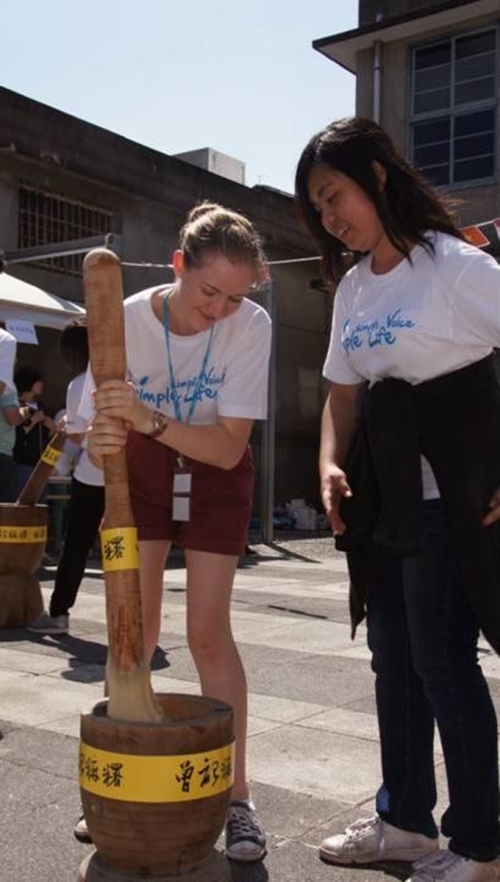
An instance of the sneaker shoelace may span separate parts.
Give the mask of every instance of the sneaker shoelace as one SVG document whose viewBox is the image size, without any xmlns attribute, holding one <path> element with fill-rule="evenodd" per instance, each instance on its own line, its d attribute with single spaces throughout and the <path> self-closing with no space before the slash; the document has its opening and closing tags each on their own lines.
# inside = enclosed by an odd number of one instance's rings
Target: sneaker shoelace
<svg viewBox="0 0 500 882">
<path fill-rule="evenodd" d="M 381 823 L 381 819 L 377 816 L 372 816 L 374 817 L 360 819 L 354 822 L 346 828 L 345 834 L 348 841 L 355 841 L 362 838 L 367 834 L 374 833 Z"/>
<path fill-rule="evenodd" d="M 229 831 L 229 837 L 231 841 L 244 840 L 258 841 L 261 836 L 260 826 L 257 821 L 251 808 L 243 805 L 236 805 L 234 804 L 229 806 L 227 824 Z"/>
</svg>

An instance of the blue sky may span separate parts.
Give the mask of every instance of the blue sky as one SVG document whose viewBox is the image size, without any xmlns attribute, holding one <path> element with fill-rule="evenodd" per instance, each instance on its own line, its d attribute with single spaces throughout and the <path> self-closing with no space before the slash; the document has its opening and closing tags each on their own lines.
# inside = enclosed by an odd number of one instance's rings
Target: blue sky
<svg viewBox="0 0 500 882">
<path fill-rule="evenodd" d="M 358 1 L 354 0 L 208 0 L 88 0 L 78 5 L 64 0 L 27 0 L 3 4 L 1 85 L 169 154 L 210 146 L 245 162 L 247 185 L 261 183 L 292 192 L 295 166 L 300 152 L 311 135 L 333 119 L 354 113 L 355 78 L 312 49 L 312 40 L 357 27 Z"/>
</svg>

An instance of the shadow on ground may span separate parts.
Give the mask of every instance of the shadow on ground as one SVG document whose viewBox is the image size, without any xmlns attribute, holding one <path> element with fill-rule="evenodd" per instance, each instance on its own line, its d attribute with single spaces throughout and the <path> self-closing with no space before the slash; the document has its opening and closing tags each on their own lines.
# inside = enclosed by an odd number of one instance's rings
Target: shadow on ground
<svg viewBox="0 0 500 882">
<path fill-rule="evenodd" d="M 268 882 L 269 878 L 269 874 L 265 864 L 260 862 L 246 865 L 242 863 L 237 863 L 233 861 L 229 861 L 232 882 Z"/>
<path fill-rule="evenodd" d="M 37 635 L 23 629 L 4 629 L 0 631 L 0 643 L 35 643 L 43 647 L 54 655 L 54 650 L 62 653 L 67 657 L 68 669 L 61 672 L 61 676 L 65 679 L 82 682 L 100 682 L 104 680 L 104 672 L 107 655 L 107 646 L 103 643 L 70 634 L 58 635 Z M 153 655 L 151 666 L 153 672 L 165 669 L 170 667 L 166 651 L 158 645 Z"/>
</svg>

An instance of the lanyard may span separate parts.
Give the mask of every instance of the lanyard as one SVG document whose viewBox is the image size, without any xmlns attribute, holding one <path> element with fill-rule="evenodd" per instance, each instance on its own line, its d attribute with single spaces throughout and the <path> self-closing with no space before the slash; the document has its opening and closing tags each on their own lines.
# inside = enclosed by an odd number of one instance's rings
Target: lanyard
<svg viewBox="0 0 500 882">
<path fill-rule="evenodd" d="M 163 323 L 166 341 L 169 371 L 172 393 L 172 397 L 176 420 L 182 423 L 182 414 L 180 405 L 179 396 L 176 390 L 176 385 L 171 354 L 169 325 L 168 304 L 168 296 L 165 296 L 163 306 Z M 188 425 L 191 421 L 198 401 L 198 397 L 206 370 L 212 345 L 214 328 L 212 324 L 210 331 L 207 347 L 202 362 L 199 374 L 192 395 L 186 421 Z"/>
</svg>

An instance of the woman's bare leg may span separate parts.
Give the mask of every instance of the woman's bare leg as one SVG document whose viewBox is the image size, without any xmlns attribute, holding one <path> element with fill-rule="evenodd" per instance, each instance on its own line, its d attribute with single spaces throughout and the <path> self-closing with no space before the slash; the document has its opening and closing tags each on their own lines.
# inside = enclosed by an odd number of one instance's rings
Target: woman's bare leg
<svg viewBox="0 0 500 882">
<path fill-rule="evenodd" d="M 232 635 L 230 620 L 230 607 L 231 595 L 238 557 L 190 550 L 186 550 L 187 576 L 187 629 L 189 646 L 200 677 L 202 693 L 227 702 L 233 707 L 236 747 L 234 785 L 232 793 L 232 799 L 247 799 L 249 795 L 246 772 L 247 692 L 246 679 L 242 663 Z"/>
<path fill-rule="evenodd" d="M 163 576 L 166 558 L 169 552 L 171 544 L 168 540 L 139 541 L 141 605 L 142 609 L 144 652 L 148 663 L 150 662 L 158 642 L 161 625 L 161 609 L 163 586 Z"/>
</svg>

